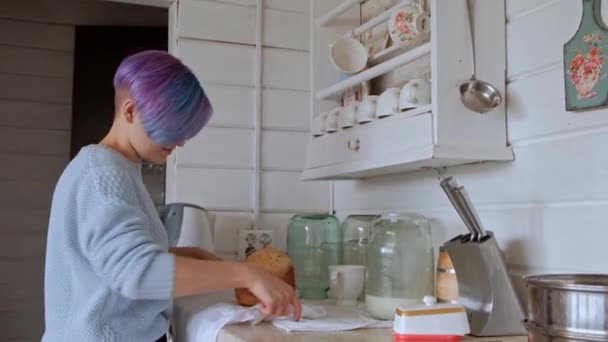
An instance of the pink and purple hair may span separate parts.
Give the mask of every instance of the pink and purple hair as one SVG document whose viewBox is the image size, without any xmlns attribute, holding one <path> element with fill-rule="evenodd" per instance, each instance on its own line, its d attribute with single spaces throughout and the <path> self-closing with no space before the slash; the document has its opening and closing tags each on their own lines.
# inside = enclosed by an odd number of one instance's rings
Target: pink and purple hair
<svg viewBox="0 0 608 342">
<path fill-rule="evenodd" d="M 134 54 L 124 59 L 118 68 L 114 77 L 114 91 L 126 90 L 134 101 L 136 108 L 141 116 L 145 131 L 156 144 L 163 145 L 177 144 L 193 137 L 204 127 L 211 117 L 213 109 L 210 102 L 198 80 L 191 70 L 178 59 L 164 51 L 150 50 Z"/>
</svg>

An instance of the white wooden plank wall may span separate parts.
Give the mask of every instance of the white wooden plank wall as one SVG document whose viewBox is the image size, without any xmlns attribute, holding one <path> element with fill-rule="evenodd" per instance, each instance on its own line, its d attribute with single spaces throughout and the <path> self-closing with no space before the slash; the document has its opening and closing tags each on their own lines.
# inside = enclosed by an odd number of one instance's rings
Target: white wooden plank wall
<svg viewBox="0 0 608 342">
<path fill-rule="evenodd" d="M 495 232 L 506 253 L 509 264 L 521 289 L 520 276 L 529 272 L 544 271 L 589 272 L 608 272 L 605 261 L 608 255 L 604 246 L 608 236 L 605 226 L 608 221 L 608 158 L 604 152 L 608 139 L 608 109 L 578 114 L 565 112 L 562 64 L 562 46 L 575 32 L 580 20 L 581 2 L 568 0 L 507 0 L 508 104 L 508 134 L 515 151 L 515 162 L 467 166 L 448 169 L 448 175 L 455 175 L 467 188 L 486 226 Z M 340 217 L 357 212 L 417 211 L 433 219 L 434 239 L 437 245 L 466 230 L 440 189 L 434 172 L 421 172 L 408 175 L 390 176 L 358 182 L 335 182 L 335 206 Z"/>
<path fill-rule="evenodd" d="M 254 204 L 255 95 L 256 0 L 182 0 L 179 8 L 177 53 L 194 71 L 202 81 L 214 107 L 214 115 L 208 127 L 177 152 L 174 200 L 194 202 L 214 211 L 219 215 L 215 241 L 217 250 L 228 258 L 236 253 L 238 229 L 252 229 Z M 323 183 L 305 183 L 298 181 L 299 173 L 303 168 L 309 125 L 309 50 L 308 1 L 296 0 L 266 0 L 263 14 L 262 53 L 261 174 L 260 229 L 273 229 L 277 236 L 277 246 L 284 248 L 286 223 L 293 212 L 326 211 L 328 206 L 328 186 Z"/>
</svg>

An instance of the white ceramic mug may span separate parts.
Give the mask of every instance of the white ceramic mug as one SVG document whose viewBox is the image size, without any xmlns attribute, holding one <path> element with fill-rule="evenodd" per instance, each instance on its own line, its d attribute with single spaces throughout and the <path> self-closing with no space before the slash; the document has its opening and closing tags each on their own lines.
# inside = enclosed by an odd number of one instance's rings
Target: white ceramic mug
<svg viewBox="0 0 608 342">
<path fill-rule="evenodd" d="M 380 96 L 377 101 L 376 112 L 376 116 L 379 118 L 390 116 L 399 113 L 399 99 L 401 88 L 387 88 Z"/>
<path fill-rule="evenodd" d="M 365 266 L 359 265 L 329 265 L 330 285 L 330 291 L 331 295 L 336 301 L 338 305 L 354 305 L 362 292 L 364 287 L 365 273 Z"/>
<path fill-rule="evenodd" d="M 326 131 L 325 130 L 325 122 L 327 118 L 327 113 L 325 112 L 317 116 L 313 119 L 313 124 L 312 133 L 313 137 L 319 137 L 324 135 Z"/>
<path fill-rule="evenodd" d="M 356 39 L 349 37 L 345 37 L 339 39 L 330 45 L 330 59 L 334 66 L 340 71 L 347 74 L 351 74 L 358 73 L 366 67 L 368 59 L 367 49 Z"/>
<path fill-rule="evenodd" d="M 429 80 L 425 79 L 413 79 L 406 83 L 401 90 L 400 95 L 399 105 L 399 109 L 403 111 L 404 110 L 415 108 L 425 105 L 431 104 L 431 84 Z"/>
<path fill-rule="evenodd" d="M 327 117 L 325 121 L 325 129 L 326 133 L 333 133 L 337 131 L 338 131 L 339 127 L 340 117 L 343 111 L 344 107 L 336 107 L 327 114 Z"/>
<path fill-rule="evenodd" d="M 345 107 L 344 108 L 340 114 L 339 121 L 340 119 L 340 127 L 343 128 L 350 128 L 352 127 L 356 124 L 357 120 L 357 115 L 356 117 L 357 110 L 360 105 L 359 103 L 355 102 L 354 102 L 349 105 Z"/>
<path fill-rule="evenodd" d="M 373 120 L 376 116 L 376 108 L 378 96 L 366 96 L 358 107 L 356 115 L 356 119 L 357 123 L 361 124 L 369 122 Z"/>
</svg>

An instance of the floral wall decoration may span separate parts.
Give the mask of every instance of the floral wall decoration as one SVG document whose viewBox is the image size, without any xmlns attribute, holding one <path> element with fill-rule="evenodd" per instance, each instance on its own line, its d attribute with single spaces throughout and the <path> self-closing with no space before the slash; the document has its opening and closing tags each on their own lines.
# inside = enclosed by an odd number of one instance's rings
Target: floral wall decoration
<svg viewBox="0 0 608 342">
<path fill-rule="evenodd" d="M 564 46 L 564 70 L 566 110 L 571 111 L 581 111 L 601 107 L 608 106 L 608 67 L 606 60 L 608 49 L 608 29 L 601 18 L 601 0 L 582 0 L 583 13 L 580 25 L 576 33 Z"/>
</svg>

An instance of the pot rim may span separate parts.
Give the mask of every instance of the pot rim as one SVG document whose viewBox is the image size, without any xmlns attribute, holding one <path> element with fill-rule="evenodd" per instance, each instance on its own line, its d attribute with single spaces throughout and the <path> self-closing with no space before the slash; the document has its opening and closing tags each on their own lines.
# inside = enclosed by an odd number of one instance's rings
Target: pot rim
<svg viewBox="0 0 608 342">
<path fill-rule="evenodd" d="M 530 275 L 523 277 L 527 286 L 565 290 L 571 290 L 589 292 L 608 292 L 608 274 L 588 274 L 582 273 L 580 274 L 544 274 Z"/>
<path fill-rule="evenodd" d="M 589 334 L 575 333 L 544 327 L 534 322 L 533 322 L 526 319 L 522 321 L 524 325 L 528 331 L 537 331 L 546 336 L 552 336 L 563 337 L 577 340 L 594 341 L 603 342 L 608 341 L 608 335 L 599 335 Z"/>
</svg>

